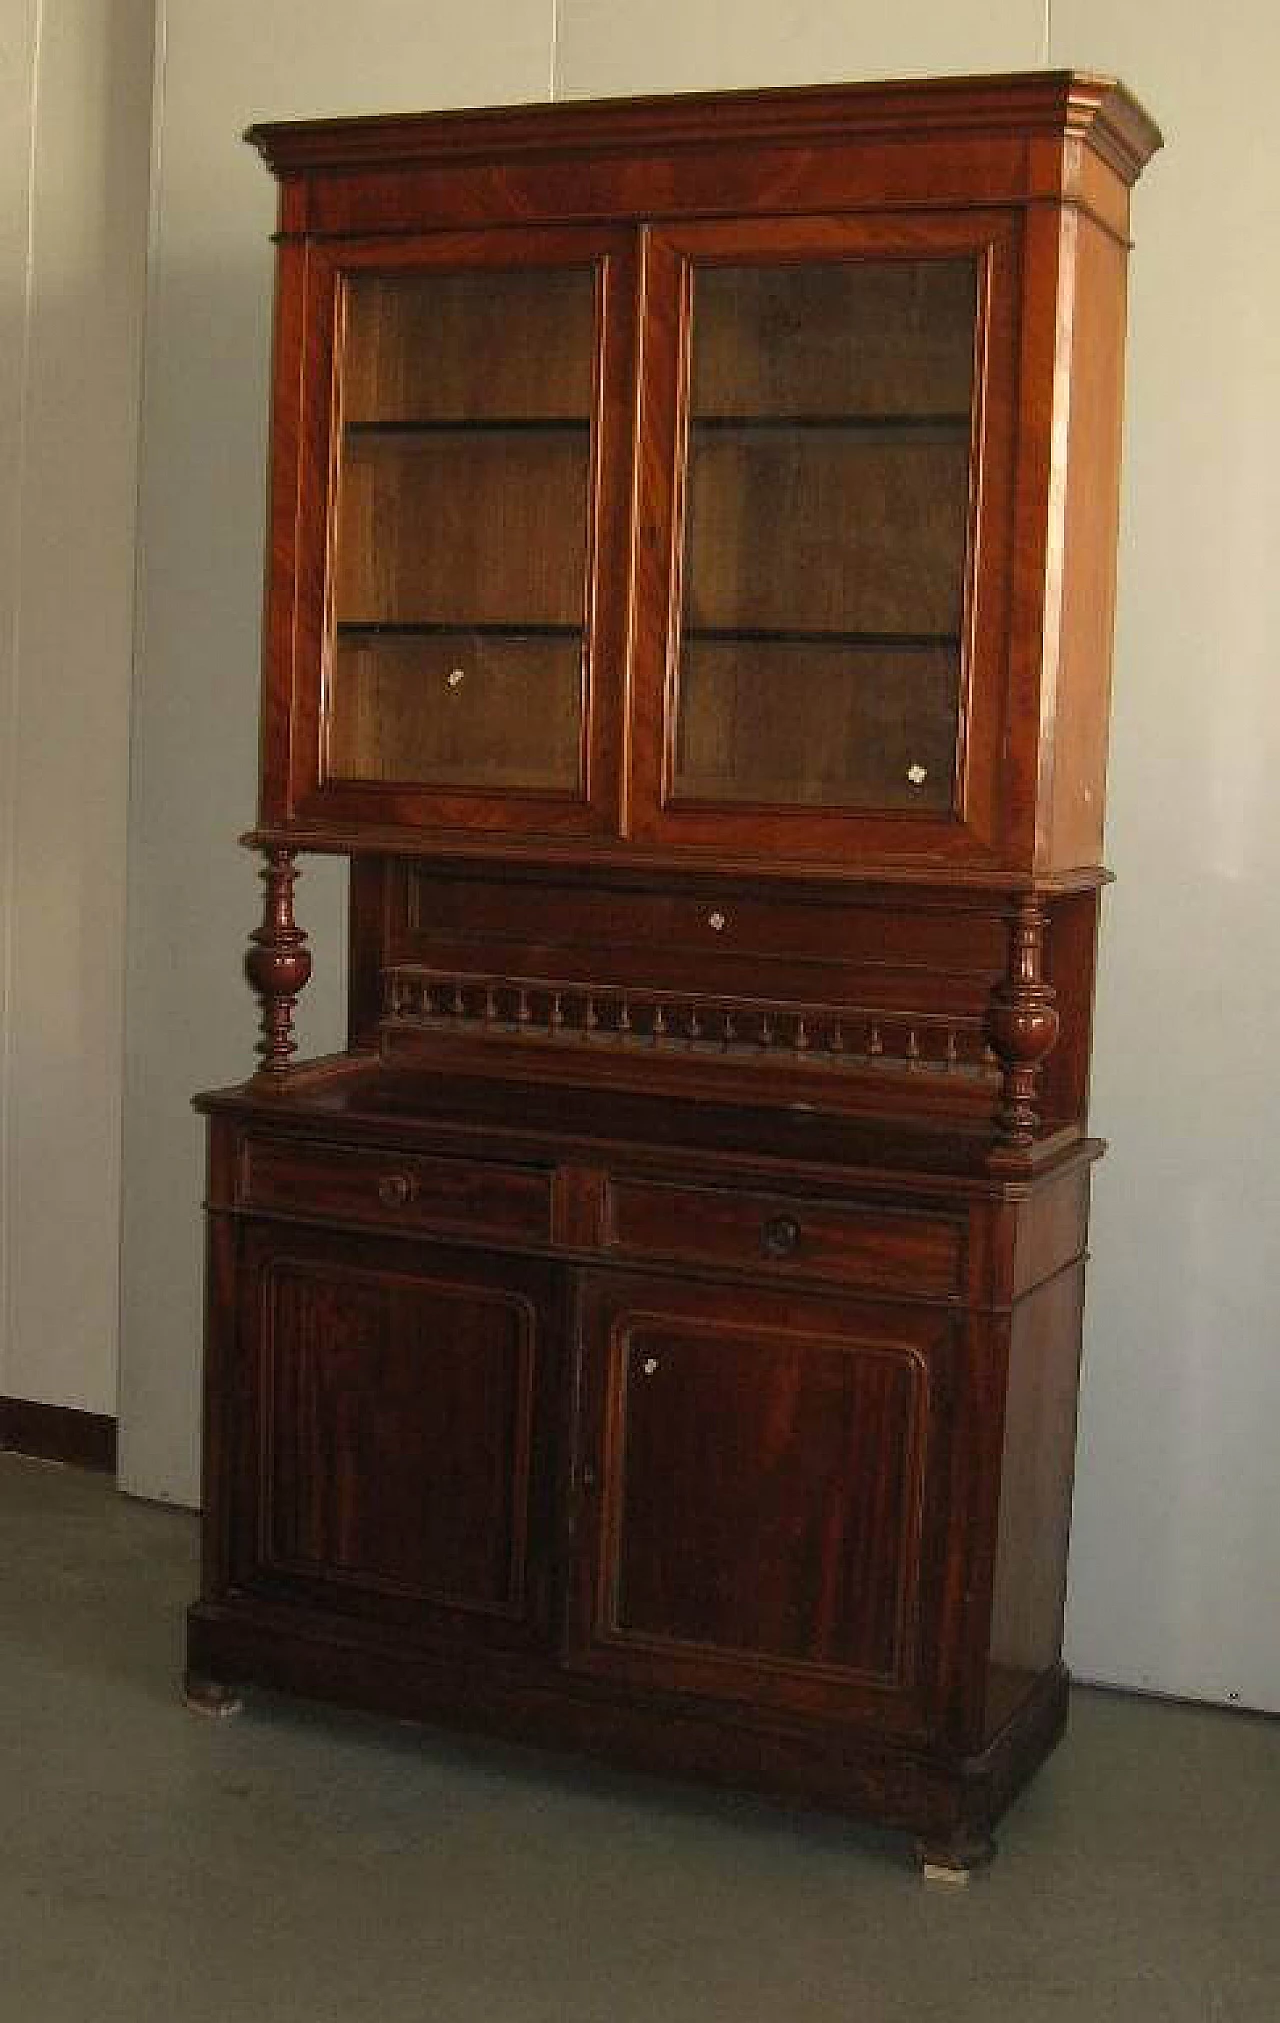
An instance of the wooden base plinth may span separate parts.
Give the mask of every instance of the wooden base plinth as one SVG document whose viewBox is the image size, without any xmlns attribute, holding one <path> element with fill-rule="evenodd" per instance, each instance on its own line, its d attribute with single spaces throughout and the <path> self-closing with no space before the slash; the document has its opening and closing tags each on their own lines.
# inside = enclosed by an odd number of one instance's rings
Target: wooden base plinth
<svg viewBox="0 0 1280 2023">
<path fill-rule="evenodd" d="M 627 1767 L 734 1789 L 830 1811 L 911 1833 L 925 1874 L 961 1880 L 995 1853 L 990 1829 L 1060 1738 L 1066 1723 L 1068 1680 L 1062 1669 L 1046 1674 L 981 1756 L 965 1758 L 841 1724 L 767 1718 L 757 1710 L 673 1696 L 642 1695 L 632 1699 L 542 1661 L 498 1660 L 480 1670 L 442 1652 L 399 1648 L 348 1623 L 293 1624 L 282 1610 L 258 1613 L 241 1604 L 197 1604 L 188 1615 L 189 1702 L 202 1712 L 222 1711 L 205 1698 L 236 1695 L 232 1686 L 205 1687 L 208 1679 L 257 1684 L 308 1698 L 589 1756 Z"/>
</svg>

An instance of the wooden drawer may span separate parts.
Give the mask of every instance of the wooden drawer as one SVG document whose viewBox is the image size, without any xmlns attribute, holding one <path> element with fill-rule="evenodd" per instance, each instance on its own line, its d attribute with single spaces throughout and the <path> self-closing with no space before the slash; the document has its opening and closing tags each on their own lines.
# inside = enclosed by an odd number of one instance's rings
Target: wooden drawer
<svg viewBox="0 0 1280 2023">
<path fill-rule="evenodd" d="M 962 1257 L 962 1225 L 945 1217 L 852 1204 L 624 1180 L 610 1184 L 605 1239 L 611 1248 L 643 1256 L 685 1259 L 783 1277 L 812 1278 L 911 1295 L 946 1297 L 959 1292 Z"/>
<path fill-rule="evenodd" d="M 239 1204 L 255 1209 L 368 1223 L 390 1229 L 439 1230 L 454 1234 L 548 1240 L 550 1233 L 551 1176 L 515 1167 L 406 1153 L 396 1150 L 315 1144 L 250 1135 L 244 1142 L 238 1188 Z"/>
</svg>

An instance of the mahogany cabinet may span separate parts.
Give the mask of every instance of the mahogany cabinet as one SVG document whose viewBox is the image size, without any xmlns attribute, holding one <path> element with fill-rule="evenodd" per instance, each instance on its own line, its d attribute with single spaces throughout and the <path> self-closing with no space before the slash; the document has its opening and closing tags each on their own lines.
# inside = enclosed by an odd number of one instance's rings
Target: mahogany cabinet
<svg viewBox="0 0 1280 2023">
<path fill-rule="evenodd" d="M 1060 1657 L 1090 1166 L 1087 1102 L 1110 673 L 1129 190 L 1160 136 L 1123 88 L 1090 75 L 1050 74 L 271 126 L 252 133 L 281 184 L 259 817 L 267 900 L 247 965 L 263 1002 L 262 1067 L 243 1087 L 199 1099 L 210 1120 L 204 1592 L 189 1616 L 189 1697 L 219 1707 L 253 1681 L 549 1741 L 844 1808 L 911 1829 L 932 1859 L 964 1866 L 1063 1726 L 1067 1688 Z M 350 1046 L 340 1058 L 297 1064 L 291 1017 L 311 961 L 292 903 L 298 852 L 350 858 Z"/>
</svg>

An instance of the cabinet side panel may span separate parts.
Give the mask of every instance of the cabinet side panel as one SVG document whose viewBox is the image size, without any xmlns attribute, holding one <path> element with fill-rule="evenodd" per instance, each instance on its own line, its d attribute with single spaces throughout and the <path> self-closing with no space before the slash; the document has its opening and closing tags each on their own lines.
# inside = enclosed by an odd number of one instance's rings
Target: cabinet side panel
<svg viewBox="0 0 1280 2023">
<path fill-rule="evenodd" d="M 1061 623 L 1054 721 L 1049 733 L 1054 741 L 1053 784 L 1048 843 L 1051 869 L 1068 869 L 1100 862 L 1103 831 L 1117 549 L 1126 309 L 1126 249 L 1084 215 L 1078 219 L 1070 359 L 1070 416 L 1062 539 Z"/>
<path fill-rule="evenodd" d="M 1045 977 L 1055 993 L 1060 1020 L 1059 1037 L 1043 1065 L 1040 1104 L 1042 1114 L 1050 1128 L 1077 1123 L 1083 1128 L 1088 1118 L 1099 907 L 1098 893 L 1086 892 L 1052 902 L 1045 955 Z"/>
<path fill-rule="evenodd" d="M 233 1197 L 238 1135 L 232 1125 L 216 1122 L 209 1127 L 207 1153 L 207 1187 L 210 1206 L 205 1219 L 206 1242 L 202 1468 L 202 1596 L 206 1601 L 218 1598 L 229 1579 L 232 1463 L 227 1420 L 235 1359 L 238 1244 L 236 1225 L 220 1208 Z"/>
<path fill-rule="evenodd" d="M 292 702 L 300 569 L 298 551 L 299 493 L 305 460 L 298 392 L 306 365 L 307 345 L 315 342 L 315 332 L 308 329 L 309 254 L 306 246 L 284 242 L 278 249 L 275 288 L 269 503 L 266 567 L 260 743 L 260 818 L 263 822 L 284 821 L 292 814 L 293 722 Z"/>
<path fill-rule="evenodd" d="M 397 864 L 392 858 L 352 856 L 349 871 L 348 946 L 348 1046 L 354 1050 L 376 1046 L 378 1021 L 382 1008 L 382 969 L 386 954 Z"/>
<path fill-rule="evenodd" d="M 1031 1693 L 1040 1678 L 1060 1661 L 1073 1475 L 1084 1278 L 1083 1259 L 1052 1278 L 1015 1306 L 1011 1329 L 987 1694 L 986 1735 L 991 1737 Z"/>
</svg>

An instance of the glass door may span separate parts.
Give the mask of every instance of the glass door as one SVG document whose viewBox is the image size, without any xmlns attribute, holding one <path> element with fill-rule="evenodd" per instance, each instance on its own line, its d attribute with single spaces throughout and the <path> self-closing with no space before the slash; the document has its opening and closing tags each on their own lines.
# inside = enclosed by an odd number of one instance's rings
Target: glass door
<svg viewBox="0 0 1280 2023">
<path fill-rule="evenodd" d="M 811 855 L 866 849 L 874 829 L 885 854 L 954 849 L 957 838 L 985 840 L 994 811 L 983 796 L 996 756 L 975 750 L 974 730 L 989 739 L 1000 718 L 999 695 L 979 695 L 981 670 L 999 660 L 999 577 L 975 539 L 982 473 L 1008 451 L 990 375 L 1007 369 L 1009 326 L 989 230 L 951 219 L 911 225 L 807 220 L 791 225 L 697 227 L 656 237 L 651 252 L 655 297 L 674 299 L 682 350 L 674 399 L 659 386 L 659 361 L 648 358 L 646 418 L 670 413 L 668 495 L 648 497 L 645 530 L 667 567 L 666 593 L 642 652 L 664 700 L 657 736 L 637 745 L 633 808 L 636 834 Z"/>
<path fill-rule="evenodd" d="M 309 689 L 304 666 L 299 750 L 305 811 L 364 822 L 527 830 L 602 827 L 616 822 L 616 707 L 595 674 L 624 622 L 629 445 L 617 392 L 631 370 L 626 249 L 595 232 L 501 233 L 391 248 L 368 243 L 323 256 L 335 339 L 329 383 L 330 440 L 323 529 L 324 612 Z"/>
</svg>

